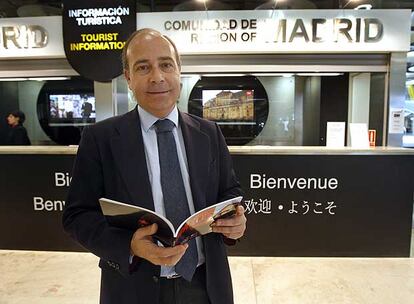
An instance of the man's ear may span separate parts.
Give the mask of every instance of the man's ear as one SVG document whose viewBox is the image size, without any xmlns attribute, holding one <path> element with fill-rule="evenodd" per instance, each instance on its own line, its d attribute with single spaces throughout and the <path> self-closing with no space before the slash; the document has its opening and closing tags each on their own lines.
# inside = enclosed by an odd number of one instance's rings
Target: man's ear
<svg viewBox="0 0 414 304">
<path fill-rule="evenodd" d="M 130 77 L 129 70 L 125 69 L 124 70 L 124 76 L 128 84 L 129 89 L 130 87 L 129 85 L 130 81 Z"/>
</svg>

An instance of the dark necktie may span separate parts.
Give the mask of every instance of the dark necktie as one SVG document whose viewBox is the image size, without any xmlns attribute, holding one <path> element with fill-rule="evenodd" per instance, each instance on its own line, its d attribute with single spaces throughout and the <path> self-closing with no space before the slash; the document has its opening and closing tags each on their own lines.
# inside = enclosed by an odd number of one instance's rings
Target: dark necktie
<svg viewBox="0 0 414 304">
<path fill-rule="evenodd" d="M 155 124 L 157 136 L 158 149 L 161 178 L 161 185 L 163 194 L 165 211 L 167 217 L 173 224 L 176 229 L 190 214 L 187 198 L 178 158 L 176 144 L 172 131 L 174 127 L 174 123 L 167 119 L 163 120 L 158 120 Z M 195 271 L 198 261 L 197 247 L 194 239 L 192 239 L 184 255 L 175 267 L 175 271 L 188 281 L 190 282 Z"/>
</svg>

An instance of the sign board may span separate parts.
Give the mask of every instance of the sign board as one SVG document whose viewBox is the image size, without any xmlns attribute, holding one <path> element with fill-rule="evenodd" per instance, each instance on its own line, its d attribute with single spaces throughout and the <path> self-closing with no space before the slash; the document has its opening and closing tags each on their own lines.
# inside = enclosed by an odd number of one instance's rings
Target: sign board
<svg viewBox="0 0 414 304">
<path fill-rule="evenodd" d="M 0 249 L 47 250 L 77 251 L 84 250 L 64 232 L 62 225 L 62 212 L 65 205 L 65 201 L 70 182 L 70 174 L 75 155 L 0 155 L 0 165 L 6 165 L 0 173 L 0 223 L 0 245 Z M 15 172 L 12 168 L 16 168 Z"/>
<path fill-rule="evenodd" d="M 261 256 L 371 256 L 408 257 L 410 253 L 414 172 L 413 155 L 232 155 L 235 169 L 245 193 L 244 202 L 248 223 L 245 238 L 234 247 L 227 247 L 231 255 Z M 65 234 L 62 228 L 62 212 L 71 178 L 74 155 L 10 155 L 0 154 L 0 226 L 0 249 L 61 250 L 84 250 Z"/>
<path fill-rule="evenodd" d="M 254 11 L 229 11 L 145 13 L 141 14 L 137 20 L 137 28 L 152 27 L 173 39 L 182 54 L 261 53 L 360 53 L 409 51 L 410 44 L 411 10 L 256 10 Z"/>
<path fill-rule="evenodd" d="M 404 132 L 404 109 L 395 108 L 391 108 L 390 110 L 389 119 L 389 134 L 403 134 Z"/>
<path fill-rule="evenodd" d="M 345 122 L 327 122 L 326 146 L 332 148 L 337 148 L 344 147 L 345 143 Z"/>
<path fill-rule="evenodd" d="M 370 145 L 369 142 L 368 127 L 366 123 L 350 123 L 349 125 L 350 139 L 350 146 L 353 148 L 369 148 Z"/>
<path fill-rule="evenodd" d="M 396 155 L 232 155 L 236 173 L 245 192 L 244 200 L 247 218 L 247 229 L 245 237 L 234 248 L 228 247 L 230 254 L 246 256 L 310 256 L 321 257 L 332 256 L 341 257 L 350 256 L 385 257 L 410 256 L 410 245 L 412 225 L 414 168 L 412 156 Z"/>
<path fill-rule="evenodd" d="M 376 145 L 376 131 L 375 129 L 371 129 L 369 130 L 368 131 L 369 139 L 369 143 L 370 147 L 375 147 Z"/>
<path fill-rule="evenodd" d="M 150 27 L 158 30 L 172 38 L 182 54 L 195 54 L 294 53 L 384 53 L 409 51 L 410 42 L 411 10 L 257 10 L 232 11 L 137 13 L 136 18 L 136 28 Z M 62 27 L 62 16 L 13 18 L 0 18 L 0 58 L 64 58 Z M 72 20 L 79 29 L 78 37 L 74 36 L 70 42 L 81 48 L 80 43 L 92 43 L 90 36 L 82 38 L 81 34 L 95 34 L 90 28 L 107 25 L 90 25 L 88 12 L 83 13 L 76 10 L 71 16 L 65 14 L 63 18 Z M 115 40 L 106 42 L 120 42 L 126 40 L 118 35 Z M 90 8 L 96 7 L 89 1 L 82 1 Z M 103 29 L 102 33 L 112 33 L 112 30 Z M 120 10 L 122 23 L 126 16 Z M 115 39 L 115 36 L 106 36 L 105 40 Z M 69 4 L 83 2 L 66 0 Z M 121 9 L 126 6 L 125 1 L 117 1 L 122 2 Z M 82 27 L 89 28 L 87 32 L 83 32 Z M 81 47 L 90 49 L 91 45 Z M 80 17 L 84 21 L 76 21 Z M 99 16 L 100 18 L 114 16 Z M 47 43 L 44 39 L 47 33 Z"/>
<path fill-rule="evenodd" d="M 122 73 L 121 53 L 126 41 L 131 33 L 135 31 L 136 17 L 135 9 L 136 5 L 135 1 L 115 0 L 96 0 L 92 1 L 76 0 L 64 0 L 63 5 L 62 19 L 63 25 L 63 40 L 65 53 L 68 60 L 72 67 L 82 76 L 91 80 L 99 81 L 103 82 L 110 81 L 118 76 Z"/>
<path fill-rule="evenodd" d="M 48 17 L 15 18 L 0 18 L 0 59 L 19 58 L 31 59 L 32 58 L 60 58 L 65 57 L 62 40 L 62 26 L 61 17 L 52 16 Z"/>
</svg>

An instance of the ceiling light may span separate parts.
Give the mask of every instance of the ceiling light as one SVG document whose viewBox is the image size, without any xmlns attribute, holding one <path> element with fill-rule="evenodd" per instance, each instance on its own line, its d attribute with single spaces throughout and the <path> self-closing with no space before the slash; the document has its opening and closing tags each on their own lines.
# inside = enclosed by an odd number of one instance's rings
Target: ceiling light
<svg viewBox="0 0 414 304">
<path fill-rule="evenodd" d="M 349 0 L 345 5 L 341 7 L 343 9 L 348 6 L 351 2 L 355 2 L 360 0 Z M 341 5 L 341 2 L 340 3 Z"/>
<path fill-rule="evenodd" d="M 372 5 L 370 4 L 361 4 L 354 8 L 356 10 L 370 10 L 372 9 Z"/>
<path fill-rule="evenodd" d="M 295 74 L 289 73 L 253 73 L 250 75 L 257 76 L 274 76 L 287 77 L 291 77 Z"/>
<path fill-rule="evenodd" d="M 16 78 L 0 78 L 0 81 L 39 81 L 56 80 L 67 80 L 71 78 L 69 77 L 35 77 L 27 78 L 20 77 Z"/>
<path fill-rule="evenodd" d="M 222 73 L 224 74 L 204 74 L 200 76 L 207 77 L 235 77 L 246 76 L 246 74 L 226 74 Z"/>
<path fill-rule="evenodd" d="M 23 81 L 28 80 L 28 78 L 0 78 L 0 81 Z"/>
<path fill-rule="evenodd" d="M 342 73 L 298 73 L 295 75 L 302 76 L 339 76 L 344 74 Z"/>
<path fill-rule="evenodd" d="M 37 77 L 35 78 L 28 78 L 28 80 L 35 81 L 39 81 L 56 80 L 67 80 L 71 78 L 69 77 Z"/>
</svg>

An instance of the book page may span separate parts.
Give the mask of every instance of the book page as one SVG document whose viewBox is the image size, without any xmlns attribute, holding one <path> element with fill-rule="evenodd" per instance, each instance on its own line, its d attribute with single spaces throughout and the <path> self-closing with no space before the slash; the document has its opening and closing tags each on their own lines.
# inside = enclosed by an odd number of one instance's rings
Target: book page
<svg viewBox="0 0 414 304">
<path fill-rule="evenodd" d="M 165 246 L 172 246 L 174 242 L 174 228 L 170 221 L 161 215 L 158 214 L 151 210 L 145 208 L 127 204 L 104 198 L 99 199 L 99 200 L 103 214 L 105 215 L 107 220 L 110 225 L 129 230 L 134 231 L 138 229 L 155 223 L 158 225 L 158 229 L 156 233 L 153 237 Z"/>
<path fill-rule="evenodd" d="M 216 204 L 205 208 L 195 213 L 191 216 L 183 223 L 177 228 L 176 236 L 176 240 L 175 244 L 182 244 L 188 242 L 189 240 L 198 236 L 207 234 L 213 231 L 211 225 L 216 219 L 222 218 L 229 217 L 235 214 L 236 208 L 240 203 L 243 197 L 239 196 Z"/>
</svg>

